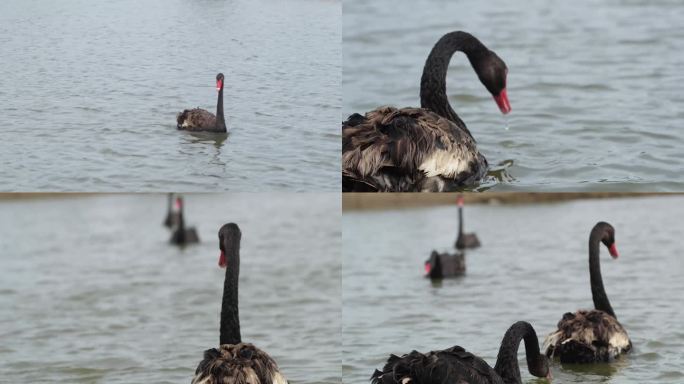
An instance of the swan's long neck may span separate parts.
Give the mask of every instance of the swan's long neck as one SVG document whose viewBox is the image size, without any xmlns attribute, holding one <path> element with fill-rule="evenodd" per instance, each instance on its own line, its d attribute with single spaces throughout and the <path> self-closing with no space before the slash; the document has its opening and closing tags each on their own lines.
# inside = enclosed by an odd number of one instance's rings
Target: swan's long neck
<svg viewBox="0 0 684 384">
<path fill-rule="evenodd" d="M 524 339 L 528 367 L 534 366 L 536 359 L 538 359 L 540 354 L 537 336 L 535 331 L 529 323 L 523 321 L 519 321 L 511 326 L 507 331 L 502 340 L 494 369 L 501 377 L 505 383 L 521 383 L 521 378 L 517 355 L 520 341 Z"/>
<path fill-rule="evenodd" d="M 458 208 L 459 222 L 459 237 L 464 234 L 463 223 L 463 207 L 459 206 Z"/>
<path fill-rule="evenodd" d="M 221 85 L 221 89 L 218 93 L 217 108 L 216 116 L 217 120 L 217 128 L 221 128 L 225 130 L 226 126 L 224 115 L 223 104 L 223 85 Z"/>
<path fill-rule="evenodd" d="M 467 131 L 466 126 L 453 109 L 450 104 L 446 92 L 446 79 L 448 67 L 451 58 L 456 51 L 460 51 L 465 53 L 472 64 L 474 61 L 479 59 L 483 53 L 488 52 L 487 48 L 478 40 L 473 36 L 465 32 L 457 31 L 445 35 L 435 44 L 426 61 L 422 75 L 420 97 L 421 95 L 421 106 L 430 110 L 452 121 Z"/>
<path fill-rule="evenodd" d="M 183 208 L 184 204 L 182 200 L 181 201 L 179 205 L 178 203 L 178 231 L 184 233 L 185 229 L 185 219 L 183 213 Z"/>
<path fill-rule="evenodd" d="M 237 344 L 241 342 L 238 305 L 238 285 L 240 262 L 239 248 L 240 246 L 239 241 L 224 241 L 225 257 L 227 262 L 222 303 L 220 326 L 220 345 L 227 344 Z"/>
<path fill-rule="evenodd" d="M 600 266 L 599 253 L 599 249 L 604 231 L 604 228 L 596 227 L 592 231 L 589 240 L 589 258 L 590 280 L 593 301 L 595 309 L 603 311 L 616 318 L 617 318 L 608 299 L 603 283 Z"/>
</svg>

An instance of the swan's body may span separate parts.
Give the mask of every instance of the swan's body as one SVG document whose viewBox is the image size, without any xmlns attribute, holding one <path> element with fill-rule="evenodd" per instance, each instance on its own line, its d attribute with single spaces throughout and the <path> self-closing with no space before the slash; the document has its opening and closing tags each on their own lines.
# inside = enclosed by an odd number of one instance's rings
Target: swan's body
<svg viewBox="0 0 684 384">
<path fill-rule="evenodd" d="M 223 108 L 223 85 L 224 75 L 220 73 L 216 76 L 218 96 L 217 105 L 217 111 L 215 115 L 201 108 L 187 109 L 177 115 L 177 127 L 179 130 L 212 132 L 221 133 L 227 132 Z"/>
<path fill-rule="evenodd" d="M 465 259 L 465 253 L 459 253 L 452 254 L 446 253 L 439 253 L 433 250 L 429 258 L 425 262 L 425 277 L 433 279 L 437 279 L 460 276 L 464 274 L 466 270 Z"/>
<path fill-rule="evenodd" d="M 219 260 L 219 266 L 226 267 L 220 323 L 220 344 L 218 348 L 213 348 L 204 352 L 204 357 L 198 366 L 191 384 L 287 384 L 287 380 L 280 372 L 275 362 L 267 353 L 251 344 L 243 343 L 241 339 L 238 305 L 238 287 L 240 260 L 240 247 L 241 233 L 239 227 L 232 222 L 223 226 L 219 232 L 219 243 L 221 252 Z"/>
<path fill-rule="evenodd" d="M 558 324 L 558 330 L 547 337 L 544 344 L 547 356 L 552 357 L 558 357 L 562 363 L 583 363 L 610 362 L 620 355 L 629 351 L 632 346 L 628 335 L 620 323 L 613 317 L 602 311 L 596 310 L 580 310 L 574 313 L 566 313 Z"/>
<path fill-rule="evenodd" d="M 174 225 L 172 229 L 172 234 L 170 240 L 171 244 L 182 245 L 191 244 L 199 242 L 199 237 L 195 228 L 193 227 L 186 227 L 184 220 L 184 205 L 182 197 L 178 196 L 176 199 L 175 209 L 172 213 L 172 221 L 174 221 Z"/>
<path fill-rule="evenodd" d="M 464 32 L 452 32 L 442 37 L 433 48 L 426 62 L 421 82 L 421 108 L 406 108 L 380 107 L 363 115 L 353 114 L 342 125 L 343 148 L 342 163 L 343 191 L 445 191 L 476 185 L 485 175 L 488 169 L 487 159 L 477 150 L 474 138 L 450 105 L 446 93 L 446 73 L 451 56 L 457 51 L 464 51 L 483 84 L 492 94 L 503 113 L 508 113 L 510 109 L 505 88 L 507 70 L 504 62 L 472 35 Z"/>
<path fill-rule="evenodd" d="M 538 377 L 551 377 L 546 357 L 539 354 L 539 347 L 535 331 L 528 322 L 519 321 L 511 326 L 503 338 L 495 367 L 491 368 L 484 360 L 458 346 L 443 350 L 430 352 L 425 354 L 415 351 L 401 357 L 391 355 L 382 371 L 376 370 L 371 379 L 373 384 L 506 384 L 521 383 L 521 379 L 517 356 L 520 341 L 524 339 L 529 372 Z"/>
<path fill-rule="evenodd" d="M 466 249 L 470 249 L 480 247 L 480 241 L 475 233 L 464 233 L 463 214 L 463 210 L 464 200 L 462 196 L 458 196 L 457 203 L 459 211 L 459 231 L 457 239 L 454 245 L 456 249 L 461 250 Z"/>
<path fill-rule="evenodd" d="M 455 243 L 455 248 L 460 250 L 477 248 L 481 246 L 481 244 L 476 234 L 474 233 L 465 234 L 463 233 L 459 233 L 458 237 Z"/>
<path fill-rule="evenodd" d="M 246 384 L 287 384 L 287 380 L 280 373 L 274 360 L 263 351 L 248 343 L 239 343 L 237 344 L 227 344 L 205 351 L 204 358 L 199 364 L 192 384 L 221 384 L 225 383 Z"/>
<path fill-rule="evenodd" d="M 593 300 L 595 306 L 595 310 L 580 310 L 574 313 L 565 313 L 558 324 L 558 330 L 548 335 L 544 343 L 545 354 L 549 357 L 558 358 L 563 363 L 584 363 L 607 362 L 614 360 L 618 356 L 631 350 L 632 344 L 627 333 L 617 319 L 608 299 L 604 288 L 600 270 L 599 253 L 599 243 L 601 242 L 609 248 L 610 253 L 614 258 L 618 257 L 614 239 L 614 229 L 609 223 L 599 222 L 592 230 L 589 241 L 590 276 Z"/>
</svg>

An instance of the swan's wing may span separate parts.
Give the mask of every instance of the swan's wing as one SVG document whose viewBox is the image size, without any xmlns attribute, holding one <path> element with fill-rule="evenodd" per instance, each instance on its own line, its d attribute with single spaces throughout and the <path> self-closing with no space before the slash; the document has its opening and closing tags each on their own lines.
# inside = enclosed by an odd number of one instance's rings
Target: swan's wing
<svg viewBox="0 0 684 384">
<path fill-rule="evenodd" d="M 397 189 L 395 184 L 404 187 L 414 186 L 427 178 L 440 177 L 457 181 L 468 180 L 476 173 L 479 179 L 486 171 L 486 161 L 477 150 L 475 142 L 469 134 L 450 121 L 428 110 L 419 108 L 404 108 L 382 107 L 363 115 L 355 114 L 342 124 L 343 148 L 342 168 L 344 173 L 359 180 L 374 180 L 380 190 Z"/>
<path fill-rule="evenodd" d="M 195 227 L 191 227 L 186 229 L 185 241 L 188 243 L 198 243 L 199 241 L 199 237 Z"/>
<path fill-rule="evenodd" d="M 215 115 L 203 109 L 195 108 L 196 109 L 186 110 L 177 115 L 177 129 L 193 130 L 204 129 L 214 127 L 216 126 L 216 119 Z"/>
<path fill-rule="evenodd" d="M 470 234 L 465 234 L 465 238 L 466 246 L 469 248 L 475 248 L 480 246 L 481 244 L 479 240 L 479 239 L 475 233 L 468 233 Z"/>
<path fill-rule="evenodd" d="M 401 357 L 393 355 L 389 358 L 382 371 L 376 370 L 371 379 L 372 384 L 418 384 L 489 383 L 502 383 L 501 379 L 485 361 L 456 345 L 449 349 L 424 354 L 414 351 Z"/>
<path fill-rule="evenodd" d="M 459 275 L 464 273 L 466 269 L 465 260 L 465 254 L 461 252 L 458 252 L 453 254 L 445 253 L 439 255 L 440 261 L 442 268 L 442 272 L 444 276 L 450 276 Z"/>
<path fill-rule="evenodd" d="M 222 345 L 217 349 L 212 349 L 205 351 L 204 358 L 198 365 L 192 384 L 217 384 L 221 383 L 240 384 L 287 384 L 285 377 L 280 373 L 274 360 L 263 351 L 248 343 L 241 343 L 234 345 Z"/>
</svg>

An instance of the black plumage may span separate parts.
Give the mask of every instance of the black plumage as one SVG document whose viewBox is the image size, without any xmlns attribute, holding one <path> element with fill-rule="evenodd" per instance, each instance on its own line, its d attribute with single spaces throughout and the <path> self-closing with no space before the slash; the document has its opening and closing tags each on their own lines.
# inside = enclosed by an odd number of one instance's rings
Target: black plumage
<svg viewBox="0 0 684 384">
<path fill-rule="evenodd" d="M 218 265 L 226 268 L 221 309 L 219 347 L 206 350 L 203 359 L 198 365 L 192 384 L 287 384 L 287 380 L 280 372 L 275 361 L 265 352 L 251 344 L 243 342 L 241 338 L 238 303 L 238 287 L 240 263 L 240 252 L 241 232 L 237 224 L 231 223 L 223 225 L 219 231 L 219 247 L 221 252 Z"/>
<path fill-rule="evenodd" d="M 536 333 L 530 324 L 521 320 L 513 324 L 507 331 L 502 340 L 495 367 L 491 368 L 484 360 L 469 352 L 458 345 L 444 350 L 434 351 L 425 354 L 415 351 L 400 357 L 392 354 L 382 370 L 376 370 L 371 377 L 372 384 L 486 384 L 515 384 L 522 383 L 518 364 L 517 353 L 520 342 L 524 339 L 528 369 L 533 376 L 550 378 L 550 373 L 548 359 L 540 353 Z"/>
<path fill-rule="evenodd" d="M 460 31 L 446 34 L 436 43 L 426 61 L 421 82 L 421 108 L 404 108 L 382 107 L 364 114 L 352 114 L 342 125 L 342 165 L 343 191 L 448 191 L 476 185 L 485 176 L 488 169 L 488 162 L 478 150 L 473 136 L 449 104 L 446 92 L 446 75 L 450 59 L 456 51 L 462 51 L 467 55 L 480 80 L 492 94 L 504 114 L 511 110 L 505 90 L 507 70 L 504 62 L 472 35 Z"/>
<path fill-rule="evenodd" d="M 557 358 L 563 363 L 586 363 L 609 362 L 632 349 L 632 343 L 627 333 L 618 320 L 608 298 L 604 287 L 600 269 L 599 250 L 601 242 L 605 245 L 613 258 L 617 258 L 618 254 L 615 242 L 615 230 L 611 224 L 604 222 L 599 222 L 592 228 L 589 239 L 589 256 L 590 282 L 595 310 L 580 310 L 574 313 L 565 313 L 558 323 L 558 329 L 547 336 L 544 345 L 546 355 L 553 358 Z"/>
<path fill-rule="evenodd" d="M 177 115 L 177 129 L 197 132 L 199 131 L 221 133 L 227 132 L 223 108 L 223 87 L 224 75 L 220 72 L 216 77 L 218 95 L 216 115 L 213 114 L 201 108 L 187 109 Z"/>
</svg>

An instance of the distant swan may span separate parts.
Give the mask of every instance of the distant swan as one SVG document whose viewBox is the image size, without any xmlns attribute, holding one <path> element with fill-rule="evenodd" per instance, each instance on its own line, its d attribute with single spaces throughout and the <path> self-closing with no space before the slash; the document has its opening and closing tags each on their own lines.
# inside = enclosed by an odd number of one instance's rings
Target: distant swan
<svg viewBox="0 0 684 384">
<path fill-rule="evenodd" d="M 508 113 L 511 109 L 506 90 L 507 67 L 503 61 L 476 38 L 465 32 L 458 31 L 446 34 L 435 44 L 426 61 L 421 81 L 421 108 L 397 108 L 386 106 L 378 108 L 363 115 L 357 113 L 350 116 L 342 125 L 342 179 L 344 192 L 380 191 L 385 192 L 420 191 L 447 191 L 475 185 L 484 177 L 488 169 L 488 163 L 484 156 L 478 151 L 475 140 L 466 126 L 449 104 L 446 92 L 446 79 L 449 62 L 456 51 L 464 52 L 482 83 L 494 98 L 502 113 Z"/>
<path fill-rule="evenodd" d="M 220 324 L 220 347 L 204 351 L 204 358 L 198 365 L 192 384 L 287 384 L 287 380 L 280 372 L 275 362 L 267 353 L 248 343 L 243 343 L 241 338 L 238 305 L 238 287 L 240 260 L 240 248 L 241 232 L 238 226 L 233 223 L 223 225 L 219 232 L 219 246 L 221 251 L 219 259 L 219 266 L 226 269 L 224 284 Z"/>
<path fill-rule="evenodd" d="M 548 335 L 543 345 L 548 357 L 558 357 L 562 363 L 584 363 L 609 362 L 618 356 L 631 350 L 632 344 L 627 333 L 618 321 L 609 301 L 604 288 L 600 269 L 599 252 L 599 243 L 603 243 L 608 248 L 612 258 L 617 258 L 618 254 L 614 237 L 615 232 L 613 227 L 605 222 L 599 222 L 592 229 L 589 239 L 589 256 L 590 282 L 595 310 L 580 310 L 574 313 L 565 313 L 558 324 L 558 330 Z"/>
<path fill-rule="evenodd" d="M 184 218 L 184 204 L 182 196 L 178 196 L 176 199 L 175 208 L 173 213 L 175 224 L 172 230 L 172 235 L 170 241 L 172 244 L 183 245 L 200 242 L 196 229 L 194 227 L 186 228 Z"/>
<path fill-rule="evenodd" d="M 223 109 L 223 89 L 224 75 L 220 72 L 216 77 L 216 86 L 218 93 L 217 109 L 215 115 L 203 109 L 197 108 L 188 110 L 187 109 L 177 115 L 177 126 L 178 130 L 217 132 L 218 133 L 227 132 Z"/>
<path fill-rule="evenodd" d="M 457 239 L 454 245 L 456 249 L 462 250 L 468 248 L 476 248 L 481 246 L 480 241 L 475 233 L 464 234 L 463 215 L 464 198 L 460 194 L 457 198 L 458 211 L 459 217 L 459 231 Z"/>
<path fill-rule="evenodd" d="M 433 279 L 439 279 L 447 277 L 451 277 L 460 276 L 464 274 L 466 270 L 465 261 L 465 254 L 461 252 L 461 253 L 450 254 L 446 253 L 439 253 L 433 250 L 429 258 L 425 262 L 425 277 Z"/>
<path fill-rule="evenodd" d="M 455 346 L 444 350 L 434 351 L 425 354 L 415 351 L 401 357 L 391 355 L 382 371 L 376 370 L 371 378 L 372 384 L 489 384 L 496 383 L 517 384 L 522 383 L 517 355 L 520 342 L 524 340 L 529 373 L 538 377 L 551 378 L 548 359 L 539 353 L 539 345 L 535 330 L 528 322 L 520 321 L 513 324 L 507 331 L 501 343 L 495 367 L 493 369 L 482 359 L 466 351 L 461 346 Z"/>
</svg>

